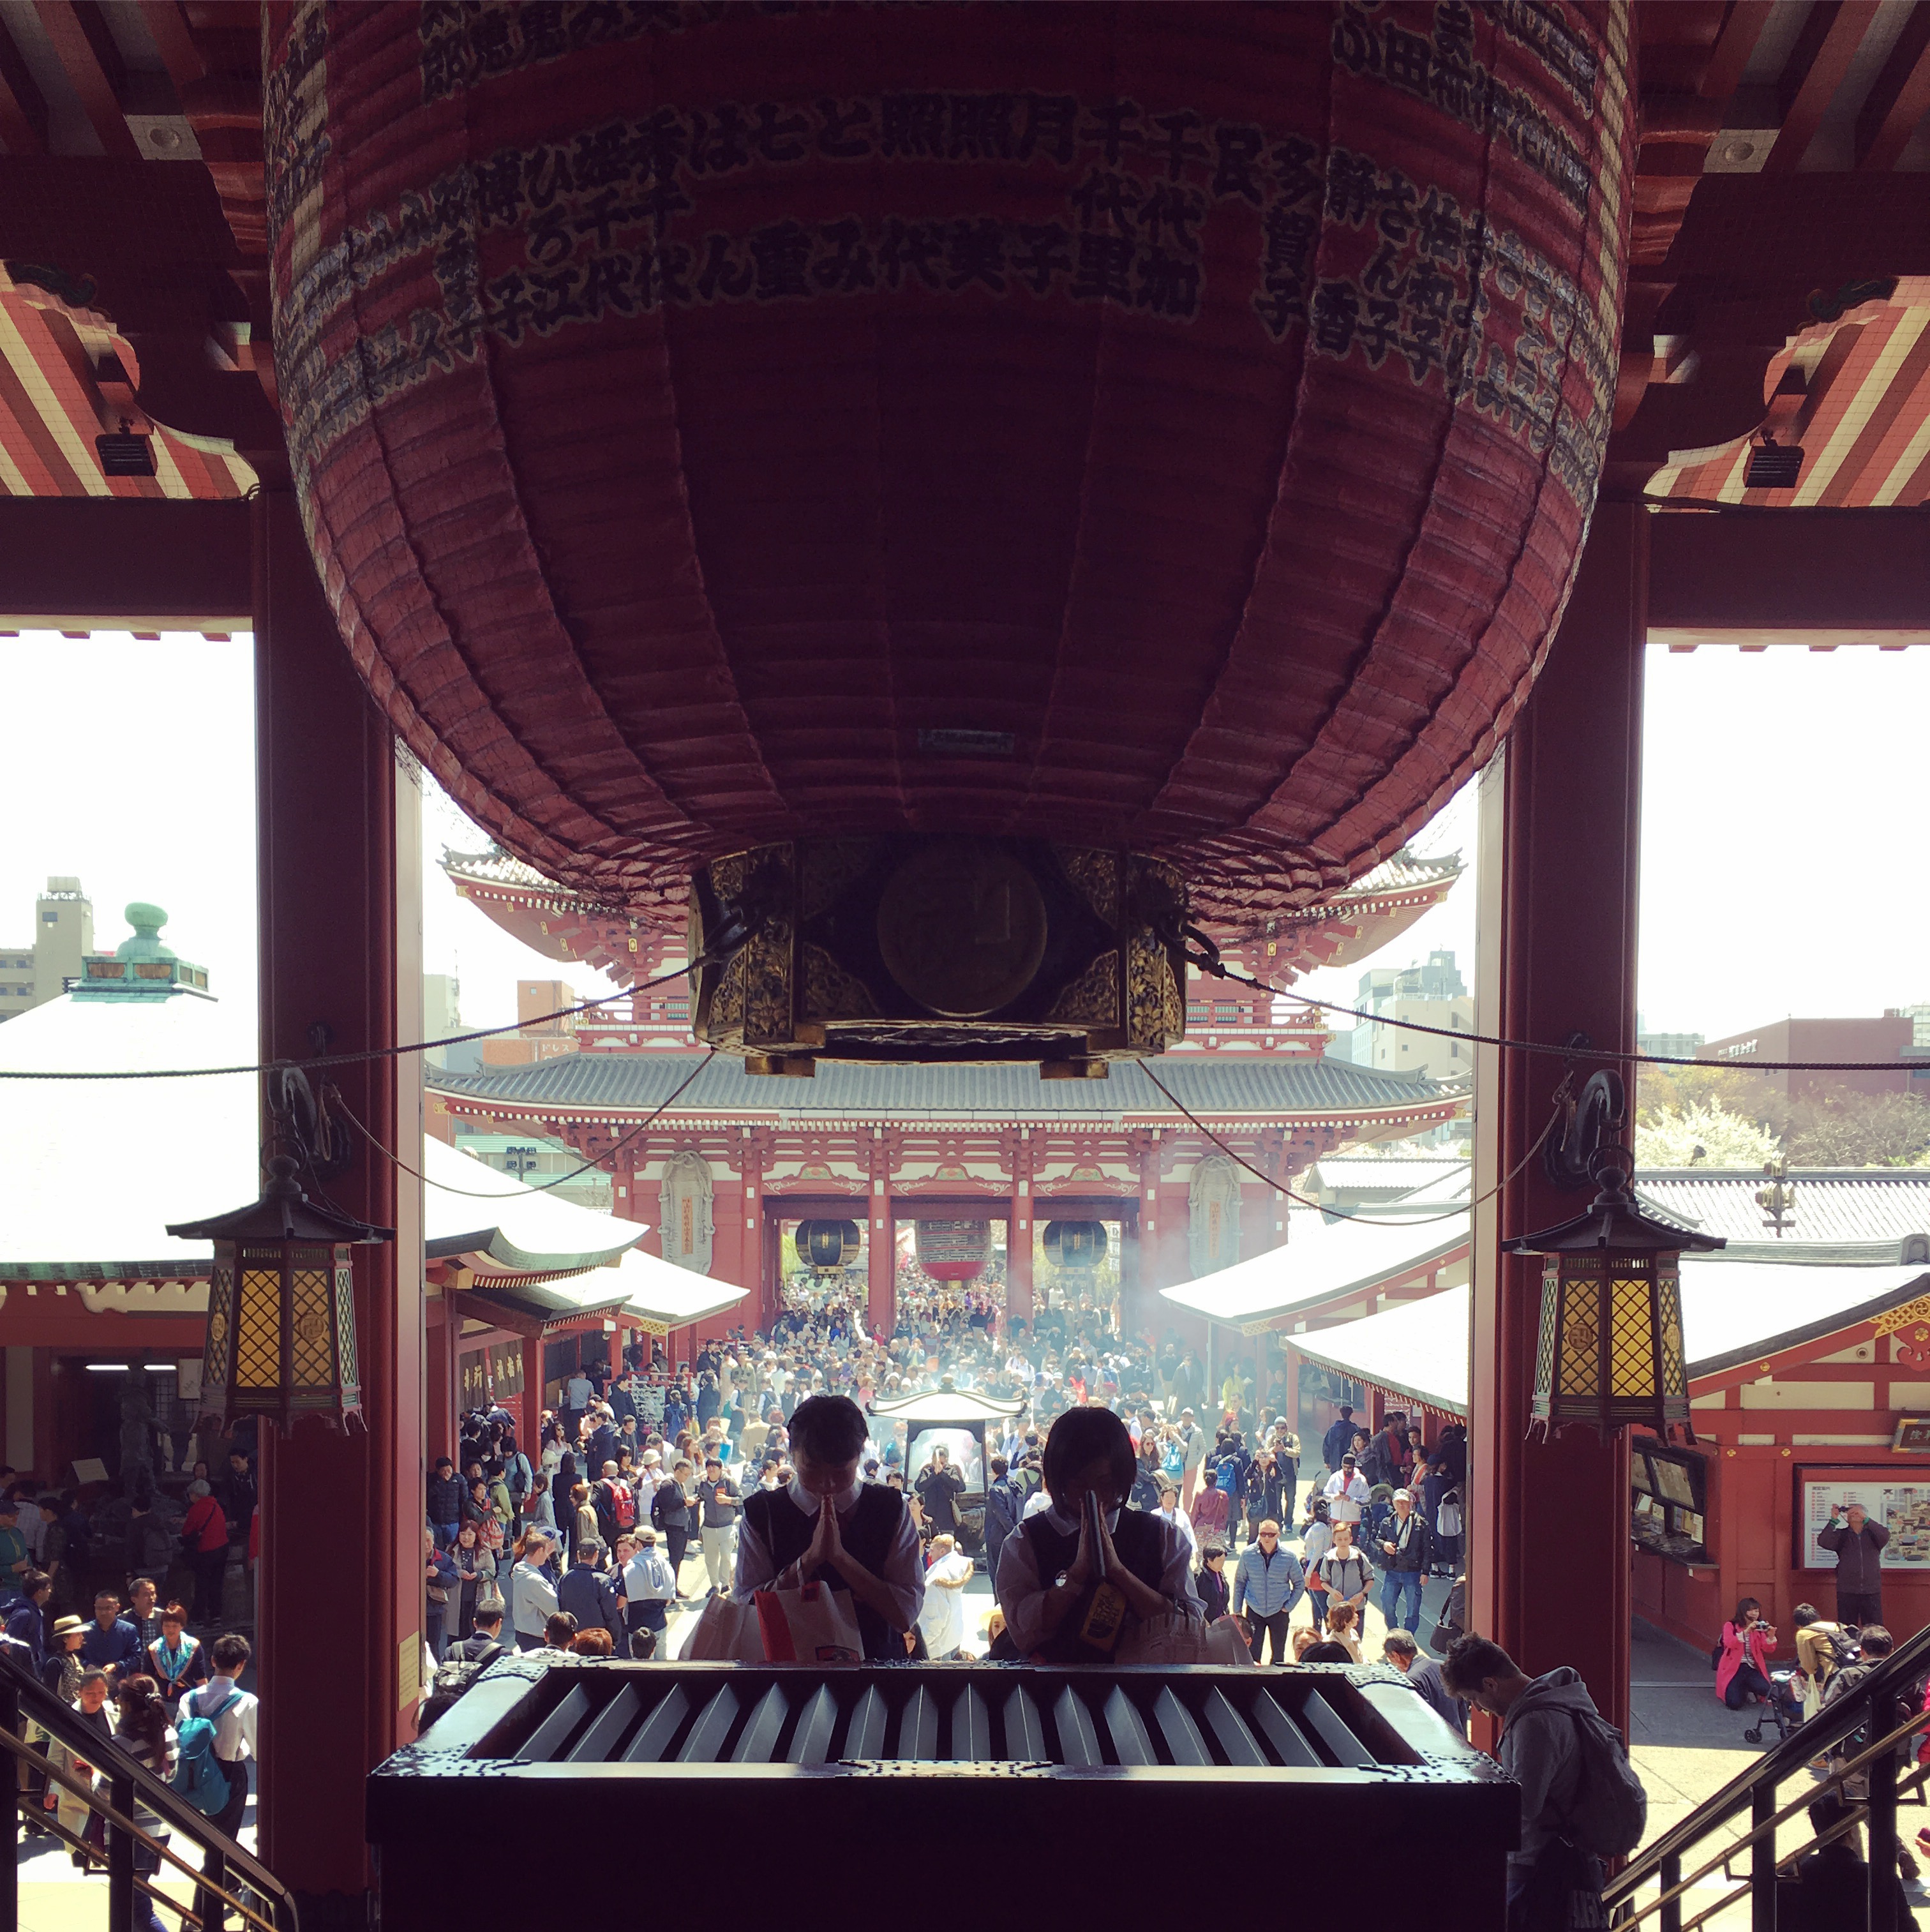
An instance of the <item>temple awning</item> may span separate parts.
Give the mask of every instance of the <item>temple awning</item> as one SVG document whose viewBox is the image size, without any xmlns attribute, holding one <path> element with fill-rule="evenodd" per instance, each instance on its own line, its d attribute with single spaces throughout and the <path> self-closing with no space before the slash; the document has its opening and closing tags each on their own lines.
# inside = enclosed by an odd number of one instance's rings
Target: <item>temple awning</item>
<svg viewBox="0 0 1930 1932">
<path fill-rule="evenodd" d="M 916 1426 L 959 1425 L 1011 1418 L 1024 1406 L 1022 1400 L 1005 1402 L 971 1390 L 940 1388 L 887 1401 L 872 1401 L 869 1411 L 873 1416 Z"/>
<path fill-rule="evenodd" d="M 1362 1220 L 1327 1220 L 1313 1214 L 1295 1214 L 1289 1241 L 1278 1247 L 1190 1282 L 1161 1291 L 1162 1298 L 1181 1308 L 1236 1327 L 1262 1326 L 1340 1298 L 1372 1294 L 1384 1284 L 1464 1257 L 1469 1239 L 1469 1216 L 1465 1209 L 1446 1210 L 1445 1217 L 1382 1222 Z"/>
<path fill-rule="evenodd" d="M 624 1254 L 615 1273 L 626 1295 L 620 1311 L 627 1319 L 653 1334 L 662 1334 L 735 1308 L 748 1298 L 749 1289 L 711 1278 L 635 1247 Z"/>
<path fill-rule="evenodd" d="M 648 1232 L 647 1226 L 582 1208 L 541 1189 L 534 1189 L 431 1137 L 425 1141 L 426 1253 L 431 1260 L 457 1259 L 480 1274 L 539 1274 L 578 1270 L 614 1264 Z"/>
<path fill-rule="evenodd" d="M 1685 1347 L 1692 1393 L 1703 1393 L 1696 1384 L 1868 1322 L 1930 1291 L 1930 1272 L 1920 1264 L 1853 1265 L 1825 1262 L 1733 1261 L 1723 1256 L 1684 1256 L 1681 1265 Z M 1469 1404 L 1469 1290 L 1464 1286 L 1294 1340 L 1296 1352 L 1352 1378 L 1465 1418 Z"/>
</svg>

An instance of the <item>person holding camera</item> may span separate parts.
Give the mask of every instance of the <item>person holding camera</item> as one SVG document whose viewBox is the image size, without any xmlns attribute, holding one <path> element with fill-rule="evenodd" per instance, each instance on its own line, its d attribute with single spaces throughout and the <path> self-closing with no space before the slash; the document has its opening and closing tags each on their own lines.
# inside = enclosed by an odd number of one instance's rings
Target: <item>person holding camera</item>
<svg viewBox="0 0 1930 1932">
<path fill-rule="evenodd" d="M 1817 1534 L 1818 1545 L 1836 1555 L 1836 1621 L 1844 1624 L 1859 1627 L 1883 1622 L 1881 1599 L 1881 1552 L 1890 1538 L 1888 1528 L 1870 1520 L 1862 1504 L 1853 1502 L 1846 1508 L 1832 1504 L 1827 1525 Z"/>
</svg>

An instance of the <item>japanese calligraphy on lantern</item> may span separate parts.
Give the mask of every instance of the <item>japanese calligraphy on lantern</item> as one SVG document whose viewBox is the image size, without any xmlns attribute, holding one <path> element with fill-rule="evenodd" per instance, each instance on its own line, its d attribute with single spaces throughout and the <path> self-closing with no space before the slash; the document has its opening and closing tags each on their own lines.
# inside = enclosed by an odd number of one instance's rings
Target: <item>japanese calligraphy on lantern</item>
<svg viewBox="0 0 1930 1932">
<path fill-rule="evenodd" d="M 386 398 L 479 356 L 489 340 L 515 346 L 572 328 L 679 310 L 860 299 L 1071 304 L 1184 330 L 1215 306 L 1243 315 L 1264 341 L 1397 370 L 1501 424 L 1550 465 L 1579 502 L 1590 496 L 1613 390 L 1611 317 L 1562 269 L 1487 212 L 1377 157 L 1297 129 L 1214 116 L 1193 106 L 1037 91 L 932 89 L 657 106 L 471 158 L 353 224 L 285 290 L 283 365 L 291 374 L 297 446 L 323 448 Z M 1334 13 L 1331 52 L 1337 70 L 1400 92 L 1508 148 L 1580 211 L 1596 187 L 1564 129 L 1475 57 L 1474 16 L 1463 4 L 1438 4 L 1424 36 L 1376 6 L 1348 1 Z M 664 6 L 435 6 L 421 10 L 419 88 L 425 104 L 450 98 L 584 49 L 716 22 L 717 10 Z M 270 92 L 272 214 L 286 220 L 320 176 L 327 135 L 302 130 L 304 80 L 326 63 L 319 11 Z M 1594 51 L 1538 0 L 1509 0 L 1500 28 L 1586 111 L 1598 82 Z M 327 331 L 353 301 L 425 254 L 441 300 L 368 329 L 358 358 L 329 356 Z M 845 206 L 824 206 L 848 174 Z M 1572 363 L 1586 386 L 1563 385 Z"/>
</svg>

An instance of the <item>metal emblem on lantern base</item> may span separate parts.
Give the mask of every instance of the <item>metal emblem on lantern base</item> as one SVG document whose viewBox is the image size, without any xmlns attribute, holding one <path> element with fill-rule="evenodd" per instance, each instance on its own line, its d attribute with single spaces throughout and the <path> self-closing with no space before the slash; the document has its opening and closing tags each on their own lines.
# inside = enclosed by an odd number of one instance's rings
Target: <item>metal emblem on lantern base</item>
<svg viewBox="0 0 1930 1932">
<path fill-rule="evenodd" d="M 707 1044 L 744 1055 L 749 1072 L 809 1076 L 818 1060 L 1033 1062 L 1046 1078 L 1104 1077 L 1110 1060 L 1161 1053 L 1184 1030 L 1184 883 L 1172 867 L 1137 854 L 1056 845 L 1040 840 L 896 837 L 800 842 L 761 848 L 710 862 L 695 873 L 691 901 L 695 1033 Z"/>
</svg>

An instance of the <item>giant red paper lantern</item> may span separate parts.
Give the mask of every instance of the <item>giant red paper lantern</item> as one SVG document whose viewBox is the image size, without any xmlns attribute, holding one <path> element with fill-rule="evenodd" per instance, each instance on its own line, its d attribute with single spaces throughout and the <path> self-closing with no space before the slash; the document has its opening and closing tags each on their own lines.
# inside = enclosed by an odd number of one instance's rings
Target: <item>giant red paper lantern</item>
<svg viewBox="0 0 1930 1932">
<path fill-rule="evenodd" d="M 965 1048 L 1005 1018 L 1047 1031 L 1081 974 L 1119 982 L 1095 1052 L 1146 1050 L 1162 1025 L 1126 1011 L 1134 960 L 1052 952 L 1052 878 L 1121 932 L 1171 886 L 1198 916 L 1243 926 L 1335 890 L 1390 853 L 1490 752 L 1527 690 L 1565 597 L 1595 492 L 1613 391 L 1632 140 L 1627 7 L 1619 0 L 1268 5 L 323 7 L 272 9 L 268 119 L 278 370 L 300 506 L 351 652 L 405 740 L 478 821 L 542 870 L 608 902 L 671 914 L 698 877 L 709 933 L 746 910 L 730 894 L 762 878 L 758 916 L 797 921 L 866 874 L 815 970 L 788 928 L 782 1014 L 758 1021 L 755 971 L 704 1022 L 736 1044 L 813 1045 L 826 1005 L 870 1002 L 876 1052 L 908 1015 L 944 1021 Z M 896 890 L 900 929 L 962 904 L 940 953 L 991 946 L 983 973 L 913 984 L 877 943 Z M 1145 855 L 1168 868 L 1093 886 L 1078 854 Z M 1009 986 L 1037 952 L 1054 990 L 1013 1005 Z M 1043 911 L 1001 880 L 1008 862 L 1038 881 Z"/>
</svg>

